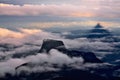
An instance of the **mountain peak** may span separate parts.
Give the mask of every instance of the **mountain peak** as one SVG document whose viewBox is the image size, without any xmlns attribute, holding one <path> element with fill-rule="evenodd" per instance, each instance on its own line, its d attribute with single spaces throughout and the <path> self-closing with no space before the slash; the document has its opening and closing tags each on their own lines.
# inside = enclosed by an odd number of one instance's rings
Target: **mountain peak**
<svg viewBox="0 0 120 80">
<path fill-rule="evenodd" d="M 43 52 L 50 53 L 48 52 L 52 49 L 56 49 L 61 52 L 65 54 L 66 54 L 71 57 L 76 57 L 74 56 L 79 57 L 81 56 L 84 60 L 84 62 L 97 63 L 102 63 L 102 61 L 97 58 L 94 54 L 95 53 L 89 52 L 81 52 L 78 50 L 79 51 L 75 50 L 70 50 L 66 48 L 63 42 L 64 41 L 58 40 L 46 39 L 42 41 L 44 42 L 43 43 L 41 49 L 40 48 L 39 53 L 45 53 Z"/>
<path fill-rule="evenodd" d="M 97 28 L 103 28 L 103 26 L 99 23 L 94 27 Z"/>
<path fill-rule="evenodd" d="M 41 53 L 42 52 L 48 52 L 52 49 L 60 49 L 58 50 L 62 49 L 66 49 L 64 44 L 63 41 L 58 40 L 46 39 L 42 41 L 44 42 L 43 43 L 41 48 L 39 52 Z"/>
</svg>

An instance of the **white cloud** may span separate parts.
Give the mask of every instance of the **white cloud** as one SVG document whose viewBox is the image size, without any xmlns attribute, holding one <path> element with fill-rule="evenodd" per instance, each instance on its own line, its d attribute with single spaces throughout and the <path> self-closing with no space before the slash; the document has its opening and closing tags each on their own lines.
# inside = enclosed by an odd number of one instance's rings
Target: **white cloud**
<svg viewBox="0 0 120 80">
<path fill-rule="evenodd" d="M 23 44 L 27 42 L 32 44 L 34 42 L 32 41 L 37 42 L 36 40 L 42 40 L 46 38 L 59 38 L 59 35 L 54 35 L 51 33 L 45 32 L 39 29 L 40 30 L 36 29 L 19 29 L 19 31 L 18 32 L 10 30 L 4 28 L 0 28 L 0 32 L 1 30 L 0 35 L 0 43 L 2 44 L 6 43 L 10 44 L 19 45 Z"/>
<path fill-rule="evenodd" d="M 13 76 L 15 73 L 15 67 L 19 65 L 24 63 L 25 62 L 21 59 L 10 59 L 5 62 L 0 62 L 0 77 L 3 76 L 1 77 L 5 76 L 5 73 L 11 73 Z"/>
<path fill-rule="evenodd" d="M 67 65 L 74 64 L 75 66 L 76 62 L 79 62 L 80 65 L 83 61 L 83 59 L 81 58 L 71 58 L 67 56 L 67 55 L 57 51 L 58 50 L 52 50 L 51 49 L 50 54 L 44 53 L 40 54 L 40 53 L 36 55 L 28 56 L 25 58 L 20 58 L 12 59 L 12 58 L 6 61 L 2 62 L 0 62 L 0 68 L 1 66 L 0 71 L 0 76 L 5 76 L 5 73 L 12 73 L 14 75 L 16 71 L 15 70 L 16 67 L 24 63 L 28 62 L 29 64 L 29 65 L 25 67 L 27 68 L 22 68 L 21 66 L 20 71 L 23 70 L 28 70 L 29 72 L 36 71 L 40 71 L 40 72 L 48 70 L 47 71 L 55 70 L 59 70 L 63 65 Z M 55 64 L 59 65 L 58 66 L 58 69 L 56 69 L 52 66 Z M 32 67 L 28 67 L 30 66 L 32 65 Z M 43 64 L 46 63 L 45 65 Z M 30 70 L 28 69 L 31 68 Z"/>
<path fill-rule="evenodd" d="M 103 1 L 99 0 L 99 1 L 94 0 L 90 1 L 91 0 L 84 0 L 86 1 L 81 0 L 79 5 L 71 4 L 72 3 L 66 4 L 58 4 L 60 5 L 54 4 L 36 4 L 38 5 L 32 4 L 23 4 L 23 6 L 18 5 L 8 4 L 1 3 L 0 6 L 1 6 L 0 9 L 0 15 L 14 15 L 21 16 L 30 15 L 34 16 L 39 15 L 50 15 L 65 16 L 80 17 L 107 17 L 111 18 L 116 17 L 120 17 L 119 14 L 120 12 L 119 11 L 120 9 L 118 5 L 119 5 L 119 1 L 118 0 L 117 6 L 112 3 L 113 2 L 107 1 Z M 112 8 L 113 8 L 115 9 L 110 9 L 112 4 Z M 108 4 L 103 4 L 103 2 L 107 3 Z"/>
</svg>

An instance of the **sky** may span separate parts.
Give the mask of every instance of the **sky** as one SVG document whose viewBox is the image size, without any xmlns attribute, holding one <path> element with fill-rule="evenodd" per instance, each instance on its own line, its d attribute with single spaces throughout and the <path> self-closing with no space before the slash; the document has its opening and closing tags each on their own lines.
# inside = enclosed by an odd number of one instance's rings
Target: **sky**
<svg viewBox="0 0 120 80">
<path fill-rule="evenodd" d="M 13 29 L 18 28 L 41 28 L 39 29 L 50 28 L 60 27 L 64 28 L 66 27 L 68 28 L 75 27 L 79 28 L 78 27 L 84 28 L 85 27 L 89 28 L 90 26 L 94 26 L 98 23 L 100 23 L 104 26 L 113 28 L 120 27 L 120 5 L 120 0 L 0 0 L 0 27 L 5 28 Z"/>
</svg>

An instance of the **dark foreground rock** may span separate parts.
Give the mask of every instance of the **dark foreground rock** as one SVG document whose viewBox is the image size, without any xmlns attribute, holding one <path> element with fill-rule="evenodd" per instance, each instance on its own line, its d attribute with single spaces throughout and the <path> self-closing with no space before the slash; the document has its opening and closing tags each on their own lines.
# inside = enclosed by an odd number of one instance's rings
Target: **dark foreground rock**
<svg viewBox="0 0 120 80">
<path fill-rule="evenodd" d="M 46 52 L 47 53 L 52 49 L 66 49 L 64 43 L 62 41 L 49 39 L 45 39 L 44 41 L 43 39 L 43 43 L 41 49 L 40 48 L 39 53 Z"/>
<path fill-rule="evenodd" d="M 64 45 L 63 41 L 56 40 L 46 39 L 48 40 L 44 40 L 41 48 L 39 51 L 39 53 L 45 53 L 43 52 L 50 53 L 48 52 L 52 49 L 56 49 L 61 52 L 68 55 L 68 56 L 73 57 L 82 57 L 83 58 L 85 63 L 87 62 L 92 63 L 102 63 L 102 61 L 97 58 L 93 52 L 82 52 L 78 50 L 72 50 L 66 49 L 65 45 Z"/>
</svg>

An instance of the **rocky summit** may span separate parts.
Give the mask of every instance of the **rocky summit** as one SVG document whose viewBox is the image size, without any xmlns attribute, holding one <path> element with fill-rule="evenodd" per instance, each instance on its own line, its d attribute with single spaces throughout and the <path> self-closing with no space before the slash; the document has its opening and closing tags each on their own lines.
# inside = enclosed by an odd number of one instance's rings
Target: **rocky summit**
<svg viewBox="0 0 120 80">
<path fill-rule="evenodd" d="M 48 53 L 51 49 L 55 49 L 59 50 L 62 49 L 66 49 L 63 42 L 58 40 L 46 39 L 42 41 L 44 42 L 43 43 L 41 49 L 40 48 L 39 53 L 46 52 Z"/>
<path fill-rule="evenodd" d="M 84 63 L 102 63 L 102 61 L 96 57 L 96 55 L 92 52 L 82 52 L 78 50 L 72 50 L 66 49 L 65 45 L 64 45 L 63 41 L 58 40 L 46 39 L 42 41 L 44 42 L 43 43 L 41 48 L 38 53 L 45 53 L 49 54 L 49 51 L 53 49 L 55 49 L 63 53 L 64 54 L 68 55 L 70 57 L 82 57 L 84 60 L 83 64 Z M 17 69 L 22 66 L 26 66 L 30 63 L 28 62 L 29 63 L 25 63 L 16 67 L 15 69 Z"/>
<path fill-rule="evenodd" d="M 48 40 L 44 40 L 41 48 L 39 51 L 39 53 L 45 53 L 43 52 L 50 53 L 48 52 L 52 49 L 56 49 L 61 52 L 68 55 L 68 56 L 73 57 L 82 57 L 84 60 L 84 62 L 95 63 L 102 63 L 102 61 L 97 58 L 93 52 L 84 52 L 77 50 L 70 50 L 66 48 L 63 42 L 63 41 L 58 40 L 46 39 Z"/>
</svg>

